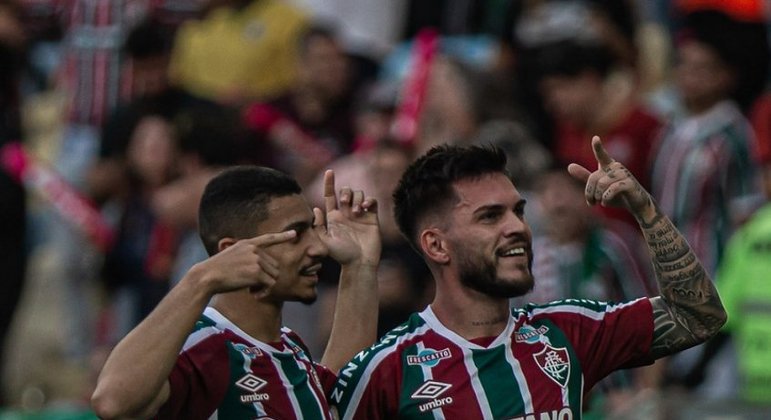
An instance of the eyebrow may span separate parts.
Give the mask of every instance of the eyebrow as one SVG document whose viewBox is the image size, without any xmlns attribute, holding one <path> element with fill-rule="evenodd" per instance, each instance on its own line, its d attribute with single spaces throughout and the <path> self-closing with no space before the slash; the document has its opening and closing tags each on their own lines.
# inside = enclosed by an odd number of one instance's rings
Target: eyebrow
<svg viewBox="0 0 771 420">
<path fill-rule="evenodd" d="M 507 209 L 507 206 L 500 204 L 492 204 L 488 205 L 485 205 L 475 210 L 472 214 L 475 215 L 489 211 L 501 211 Z M 520 199 L 512 208 L 520 207 L 526 204 L 528 200 Z"/>
<path fill-rule="evenodd" d="M 284 231 L 295 230 L 299 233 L 300 233 L 312 227 L 312 221 L 310 221 L 304 220 L 306 221 L 302 221 L 294 222 L 284 227 L 281 231 Z"/>
</svg>

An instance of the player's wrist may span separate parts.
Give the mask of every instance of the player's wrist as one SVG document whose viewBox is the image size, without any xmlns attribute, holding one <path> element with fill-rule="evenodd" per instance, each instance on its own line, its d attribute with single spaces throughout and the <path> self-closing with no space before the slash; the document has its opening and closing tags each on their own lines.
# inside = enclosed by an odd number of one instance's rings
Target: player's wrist
<svg viewBox="0 0 771 420">
<path fill-rule="evenodd" d="M 216 276 L 212 275 L 211 270 L 206 270 L 205 261 L 194 264 L 180 283 L 180 286 L 187 286 L 195 297 L 208 301 L 213 295 L 217 293 L 219 283 Z"/>
</svg>

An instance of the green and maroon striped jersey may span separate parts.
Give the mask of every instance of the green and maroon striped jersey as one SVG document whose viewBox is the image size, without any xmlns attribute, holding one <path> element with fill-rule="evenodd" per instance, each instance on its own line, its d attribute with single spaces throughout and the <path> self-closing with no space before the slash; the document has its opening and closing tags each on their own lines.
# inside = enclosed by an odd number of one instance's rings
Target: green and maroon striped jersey
<svg viewBox="0 0 771 420">
<path fill-rule="evenodd" d="M 543 305 L 531 305 L 513 311 L 503 332 L 486 346 L 466 340 L 442 325 L 429 307 L 386 335 L 374 346 L 361 352 L 341 370 L 330 401 L 342 419 L 507 419 L 577 419 L 581 417 L 583 396 L 595 383 L 614 370 L 647 364 L 653 333 L 652 306 L 646 297 L 624 304 L 613 304 L 584 300 L 565 300 Z"/>
<path fill-rule="evenodd" d="M 184 345 L 169 379 L 171 393 L 168 400 L 158 413 L 158 419 L 288 419 L 292 418 L 313 419 L 331 419 L 331 412 L 326 397 L 334 384 L 335 376 L 331 371 L 313 362 L 304 344 L 296 334 L 287 328 L 282 328 L 281 342 L 268 344 L 252 338 L 213 308 L 209 307 L 204 312 Z"/>
</svg>

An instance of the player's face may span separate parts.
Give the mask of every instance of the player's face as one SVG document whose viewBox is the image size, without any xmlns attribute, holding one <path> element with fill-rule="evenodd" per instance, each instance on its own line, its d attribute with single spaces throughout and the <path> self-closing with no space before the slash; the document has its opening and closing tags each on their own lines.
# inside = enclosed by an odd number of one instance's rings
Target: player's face
<svg viewBox="0 0 771 420">
<path fill-rule="evenodd" d="M 451 258 L 451 264 L 455 263 L 460 280 L 465 286 L 493 297 L 511 297 L 525 294 L 533 288 L 531 234 L 530 229 L 524 219 L 524 201 L 509 179 L 504 174 L 490 174 L 474 180 L 465 180 L 455 183 L 455 191 L 460 199 L 453 209 L 448 235 Z"/>
<path fill-rule="evenodd" d="M 296 230 L 298 234 L 294 240 L 277 244 L 269 247 L 266 251 L 278 262 L 280 274 L 267 299 L 281 302 L 286 301 L 299 301 L 305 303 L 315 302 L 317 295 L 318 272 L 321 267 L 321 261 L 328 253 L 327 248 L 313 228 L 313 214 L 305 198 L 300 195 L 291 195 L 272 199 L 268 204 L 268 218 L 259 224 L 259 233 L 279 232 L 290 230 Z"/>
</svg>

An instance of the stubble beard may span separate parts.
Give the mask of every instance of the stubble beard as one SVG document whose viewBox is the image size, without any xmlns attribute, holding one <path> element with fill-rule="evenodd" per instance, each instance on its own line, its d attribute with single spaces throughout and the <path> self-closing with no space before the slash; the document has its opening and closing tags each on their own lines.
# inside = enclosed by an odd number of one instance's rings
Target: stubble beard
<svg viewBox="0 0 771 420">
<path fill-rule="evenodd" d="M 512 281 L 508 281 L 498 278 L 496 261 L 485 258 L 480 255 L 469 252 L 465 252 L 459 262 L 459 274 L 461 283 L 465 286 L 471 289 L 491 297 L 506 298 L 510 298 L 522 296 L 533 290 L 534 282 L 532 275 L 532 256 L 529 257 L 527 271 L 528 275 L 518 280 Z"/>
</svg>

